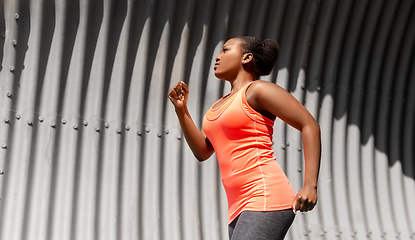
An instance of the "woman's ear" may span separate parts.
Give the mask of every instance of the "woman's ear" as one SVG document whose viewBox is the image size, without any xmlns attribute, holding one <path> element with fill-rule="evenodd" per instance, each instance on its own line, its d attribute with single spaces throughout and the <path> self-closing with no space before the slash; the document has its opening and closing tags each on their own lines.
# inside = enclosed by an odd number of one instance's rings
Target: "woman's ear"
<svg viewBox="0 0 415 240">
<path fill-rule="evenodd" d="M 253 54 L 251 53 L 245 53 L 243 56 L 243 58 L 242 63 L 245 64 L 246 64 L 252 61 L 253 57 Z"/>
</svg>

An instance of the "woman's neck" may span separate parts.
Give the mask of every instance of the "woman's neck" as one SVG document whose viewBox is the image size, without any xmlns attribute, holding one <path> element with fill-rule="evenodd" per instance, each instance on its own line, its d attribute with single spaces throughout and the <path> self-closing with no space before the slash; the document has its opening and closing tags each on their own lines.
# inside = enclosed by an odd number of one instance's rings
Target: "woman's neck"
<svg viewBox="0 0 415 240">
<path fill-rule="evenodd" d="M 231 85 L 231 94 L 233 94 L 235 93 L 245 86 L 249 83 L 253 81 L 255 81 L 255 77 L 250 74 L 243 74 L 242 76 L 240 75 L 234 80 L 233 81 L 229 81 Z"/>
</svg>

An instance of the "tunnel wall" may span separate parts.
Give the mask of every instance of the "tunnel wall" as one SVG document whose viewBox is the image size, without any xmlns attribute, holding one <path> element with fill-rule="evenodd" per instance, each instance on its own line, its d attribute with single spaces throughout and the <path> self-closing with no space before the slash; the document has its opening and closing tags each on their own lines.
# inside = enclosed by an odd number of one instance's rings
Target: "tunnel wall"
<svg viewBox="0 0 415 240">
<path fill-rule="evenodd" d="M 286 239 L 413 239 L 415 234 L 415 136 L 415 50 L 415 0 L 263 0 L 259 1 L 235 0 L 0 0 L 0 239 L 123 239 L 164 240 L 227 239 L 227 205 L 215 156 L 203 163 L 198 163 L 187 146 L 173 108 L 167 97 L 167 90 L 180 80 L 188 83 L 190 90 L 189 109 L 196 124 L 200 127 L 204 112 L 220 97 L 229 92 L 230 86 L 213 76 L 213 62 L 227 38 L 243 35 L 275 39 L 281 44 L 280 56 L 271 75 L 261 79 L 279 84 L 296 97 L 311 112 L 321 126 L 323 147 L 319 186 L 319 203 L 311 213 L 298 213 Z M 286 173 L 296 192 L 302 188 L 304 162 L 300 133 L 278 119 L 274 127 L 273 146 L 277 160 Z"/>
</svg>

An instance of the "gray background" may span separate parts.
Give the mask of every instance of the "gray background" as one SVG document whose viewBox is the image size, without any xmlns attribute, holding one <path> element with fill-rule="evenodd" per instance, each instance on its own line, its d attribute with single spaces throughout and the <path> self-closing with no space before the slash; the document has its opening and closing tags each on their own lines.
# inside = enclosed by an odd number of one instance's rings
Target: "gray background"
<svg viewBox="0 0 415 240">
<path fill-rule="evenodd" d="M 41 239 L 125 239 L 162 240 L 227 239 L 227 207 L 215 157 L 204 163 L 197 162 L 186 145 L 173 109 L 166 95 L 169 88 L 181 79 L 190 85 L 189 109 L 198 127 L 206 109 L 229 90 L 229 86 L 213 76 L 213 62 L 225 40 L 240 35 L 277 39 L 281 47 L 280 57 L 271 75 L 261 79 L 276 83 L 291 92 L 316 117 L 322 128 L 323 152 L 319 188 L 319 204 L 311 213 L 298 215 L 286 239 L 415 239 L 414 123 L 415 119 L 415 2 L 411 0 L 204 0 L 0 0 L 0 240 Z M 300 133 L 277 119 L 275 126 L 274 147 L 277 160 L 287 174 L 296 192 L 301 188 L 303 179 L 303 159 Z"/>
</svg>

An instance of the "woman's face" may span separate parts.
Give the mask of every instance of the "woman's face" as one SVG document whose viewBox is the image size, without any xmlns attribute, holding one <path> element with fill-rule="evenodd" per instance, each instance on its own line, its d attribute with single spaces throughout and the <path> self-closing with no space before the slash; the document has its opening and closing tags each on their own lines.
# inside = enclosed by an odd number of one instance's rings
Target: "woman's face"
<svg viewBox="0 0 415 240">
<path fill-rule="evenodd" d="M 238 73 L 242 68 L 243 55 L 240 46 L 241 40 L 234 38 L 227 41 L 224 45 L 219 56 L 216 57 L 216 62 L 214 68 L 214 72 L 216 77 L 223 80 L 230 80 L 235 79 Z"/>
</svg>

